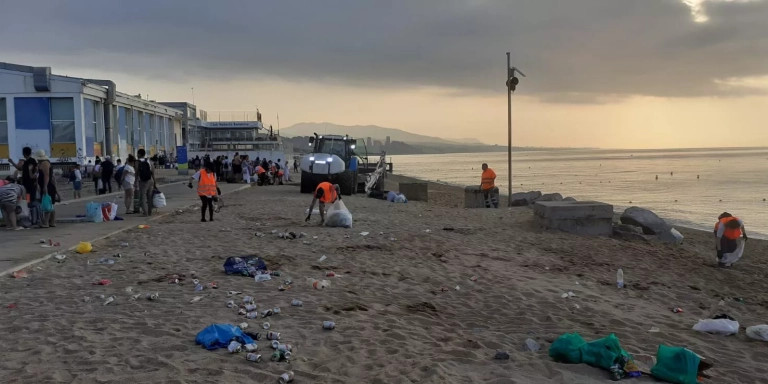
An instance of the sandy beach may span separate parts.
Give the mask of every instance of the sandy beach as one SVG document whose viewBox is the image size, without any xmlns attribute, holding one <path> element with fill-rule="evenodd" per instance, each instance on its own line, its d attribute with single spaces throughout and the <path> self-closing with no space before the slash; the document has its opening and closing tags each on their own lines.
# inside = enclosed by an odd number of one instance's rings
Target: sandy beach
<svg viewBox="0 0 768 384">
<path fill-rule="evenodd" d="M 279 374 L 292 369 L 300 383 L 608 383 L 608 372 L 587 366 L 555 363 L 546 354 L 551 342 L 564 332 L 578 332 L 589 341 L 615 332 L 628 352 L 654 355 L 659 344 L 688 347 L 714 363 L 708 383 L 758 383 L 768 378 L 768 344 L 748 339 L 743 332 L 729 337 L 697 333 L 690 328 L 699 320 L 725 312 L 739 321 L 742 328 L 768 322 L 768 242 L 749 240 L 744 259 L 731 269 L 715 269 L 711 233 L 681 229 L 686 238 L 682 246 L 545 232 L 534 227 L 530 208 L 488 210 L 459 208 L 460 189 L 431 187 L 430 203 L 395 204 L 356 195 L 343 199 L 355 218 L 352 229 L 318 227 L 318 216 L 305 224 L 304 213 L 311 199 L 292 185 L 249 188 L 226 196 L 226 205 L 212 223 L 201 223 L 199 210 L 189 209 L 149 222 L 150 229 L 135 228 L 93 243 L 94 252 L 82 255 L 69 252 L 63 264 L 52 259 L 28 268 L 28 278 L 0 278 L 3 357 L 0 362 L 0 376 L 8 383 L 79 383 L 131 381 L 145 383 L 275 382 Z M 248 322 L 251 328 L 259 328 L 263 320 L 247 320 L 225 305 L 229 299 L 238 301 L 244 295 L 254 296 L 260 309 L 280 307 L 283 313 L 267 318 L 273 331 L 282 333 L 281 341 L 295 347 L 292 362 L 268 362 L 272 349 L 264 339 L 258 346 L 266 361 L 254 363 L 224 350 L 208 351 L 195 344 L 195 335 L 209 324 Z M 258 255 L 283 276 L 264 282 L 224 274 L 222 266 L 227 256 Z M 329 288 L 317 291 L 304 282 L 307 277 L 322 279 L 328 270 L 336 273 Z M 194 292 L 193 274 L 204 283 L 216 281 L 219 288 Z M 283 240 L 271 231 L 306 232 L 305 239 Z M 620 291 L 615 285 L 616 269 L 622 266 L 628 286 Z M 543 348 L 536 353 L 523 350 L 525 339 L 534 338 Z M 131 299 L 131 294 L 159 293 L 159 300 Z M 120 253 L 114 265 L 87 264 Z M 496 349 L 509 351 L 511 360 L 493 360 Z M 322 330 L 323 320 L 335 320 L 336 330 Z M 181 284 L 168 284 L 170 274 L 184 275 Z M 294 281 L 288 291 L 277 290 L 285 278 Z M 101 278 L 113 281 L 109 286 L 92 285 Z M 303 300 L 303 307 L 290 307 L 293 298 Z M 649 383 L 656 381 L 645 376 L 632 382 Z M 106 306 L 100 295 L 116 297 Z M 570 290 L 576 295 L 565 300 L 560 295 Z M 684 308 L 684 313 L 672 313 L 673 306 Z M 233 289 L 242 295 L 227 296 Z"/>
</svg>

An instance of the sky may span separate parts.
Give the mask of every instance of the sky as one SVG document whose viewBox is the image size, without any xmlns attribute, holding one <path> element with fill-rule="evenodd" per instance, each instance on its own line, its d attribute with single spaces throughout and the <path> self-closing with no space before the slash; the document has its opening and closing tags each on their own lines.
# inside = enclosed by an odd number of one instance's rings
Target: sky
<svg viewBox="0 0 768 384">
<path fill-rule="evenodd" d="M 348 125 L 377 125 L 446 138 L 475 138 L 488 144 L 507 144 L 506 52 L 510 51 L 512 63 L 525 74 L 512 97 L 513 145 L 522 146 L 630 148 L 667 148 L 768 146 L 765 112 L 768 104 L 768 0 L 221 0 L 214 2 L 178 0 L 134 0 L 130 2 L 71 0 L 30 0 L 3 4 L 0 20 L 0 61 L 37 66 L 50 66 L 55 74 L 115 80 L 119 91 L 163 101 L 193 101 L 215 119 L 220 111 L 261 111 L 267 124 L 284 127 L 300 122 L 329 122 Z"/>
</svg>

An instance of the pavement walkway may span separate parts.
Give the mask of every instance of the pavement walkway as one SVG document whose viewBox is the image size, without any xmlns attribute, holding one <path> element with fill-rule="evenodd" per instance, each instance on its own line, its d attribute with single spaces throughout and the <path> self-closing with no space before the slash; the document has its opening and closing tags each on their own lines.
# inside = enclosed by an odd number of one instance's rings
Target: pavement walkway
<svg viewBox="0 0 768 384">
<path fill-rule="evenodd" d="M 90 197 L 56 204 L 57 226 L 53 228 L 10 231 L 0 228 L 0 277 L 51 257 L 58 251 L 62 252 L 74 248 L 81 241 L 92 241 L 107 237 L 121 231 L 143 224 L 151 225 L 153 220 L 192 205 L 199 205 L 200 201 L 194 189 L 189 189 L 185 182 L 161 185 L 157 187 L 166 195 L 167 206 L 154 211 L 152 217 L 144 217 L 140 214 L 124 215 L 123 194 L 119 193 Z M 99 223 L 79 223 L 65 222 L 73 219 L 78 215 L 84 215 L 86 204 L 92 202 L 116 202 L 118 206 L 118 216 L 125 220 Z M 222 183 L 218 185 L 224 194 L 250 187 L 244 184 L 232 184 Z M 60 247 L 43 247 L 40 240 L 60 242 Z"/>
</svg>

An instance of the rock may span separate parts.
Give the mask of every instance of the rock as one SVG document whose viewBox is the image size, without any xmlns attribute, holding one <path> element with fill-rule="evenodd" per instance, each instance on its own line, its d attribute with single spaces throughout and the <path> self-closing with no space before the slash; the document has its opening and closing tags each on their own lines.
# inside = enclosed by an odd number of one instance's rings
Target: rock
<svg viewBox="0 0 768 384">
<path fill-rule="evenodd" d="M 563 201 L 578 201 L 575 198 L 571 197 L 567 197 L 563 198 Z"/>
<path fill-rule="evenodd" d="M 680 244 L 682 241 L 682 235 L 671 227 L 670 225 L 651 211 L 640 207 L 633 206 L 625 210 L 620 219 L 621 223 L 641 227 L 644 234 L 649 235 L 654 235 L 660 240 L 667 243 Z"/>
<path fill-rule="evenodd" d="M 643 231 L 641 227 L 624 224 L 614 224 L 613 229 L 613 237 L 623 240 L 636 241 L 648 241 L 651 236 L 643 234 Z"/>
<path fill-rule="evenodd" d="M 542 196 L 542 193 L 539 191 L 532 191 L 528 192 L 523 192 L 513 193 L 510 197 L 511 202 L 510 205 L 513 206 L 526 206 L 531 204 Z"/>
<path fill-rule="evenodd" d="M 552 193 L 550 194 L 544 194 L 538 198 L 533 201 L 562 201 L 563 199 L 562 195 L 558 193 Z"/>
</svg>

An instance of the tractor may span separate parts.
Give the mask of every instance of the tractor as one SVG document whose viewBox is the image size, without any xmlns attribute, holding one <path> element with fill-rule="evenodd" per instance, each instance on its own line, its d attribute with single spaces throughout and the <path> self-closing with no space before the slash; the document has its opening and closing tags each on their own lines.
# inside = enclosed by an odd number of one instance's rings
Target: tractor
<svg viewBox="0 0 768 384">
<path fill-rule="evenodd" d="M 364 189 L 366 180 L 365 174 L 369 172 L 367 150 L 363 141 L 363 147 L 360 155 L 356 152 L 357 140 L 345 135 L 319 135 L 315 133 L 309 140 L 309 146 L 313 147 L 312 153 L 304 155 L 300 160 L 301 176 L 301 193 L 312 193 L 321 182 L 326 181 L 339 185 L 342 195 L 350 195 L 356 193 L 360 188 Z"/>
</svg>

